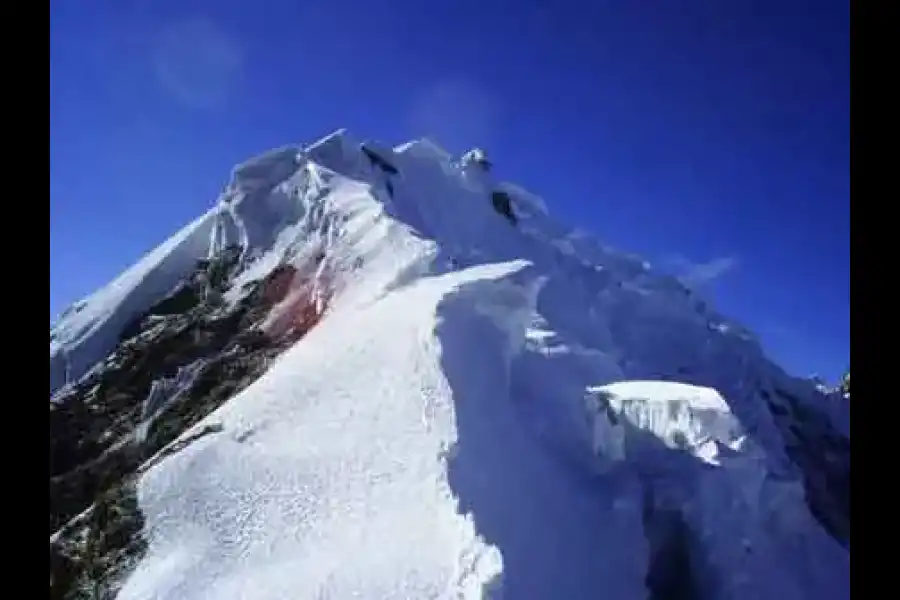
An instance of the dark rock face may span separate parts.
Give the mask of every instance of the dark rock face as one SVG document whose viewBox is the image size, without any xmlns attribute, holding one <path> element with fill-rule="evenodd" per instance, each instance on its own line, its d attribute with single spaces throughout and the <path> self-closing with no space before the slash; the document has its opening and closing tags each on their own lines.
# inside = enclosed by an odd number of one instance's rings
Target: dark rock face
<svg viewBox="0 0 900 600">
<path fill-rule="evenodd" d="M 291 324 L 287 340 L 264 333 L 258 327 L 272 306 L 283 299 L 293 284 L 294 267 L 280 267 L 264 280 L 247 285 L 243 299 L 230 306 L 220 300 L 238 271 L 240 252 L 232 247 L 211 260 L 199 261 L 195 272 L 122 332 L 120 343 L 102 365 L 62 392 L 50 402 L 50 443 L 49 454 L 51 598 L 113 598 L 125 574 L 145 550 L 141 535 L 143 520 L 134 494 L 138 473 L 199 436 L 218 433 L 213 424 L 173 446 L 170 442 L 263 374 L 270 360 L 307 332 L 321 318 L 322 302 L 315 302 L 301 289 L 286 315 Z"/>
<path fill-rule="evenodd" d="M 361 150 L 367 157 L 373 165 L 379 168 L 387 174 L 390 175 L 395 175 L 399 173 L 399 171 L 396 167 L 377 152 L 368 146 L 366 145 L 362 145 Z"/>
<path fill-rule="evenodd" d="M 491 197 L 492 205 L 496 212 L 508 220 L 512 224 L 514 225 L 518 222 L 512 208 L 512 201 L 509 195 L 502 191 L 493 191 Z"/>
<path fill-rule="evenodd" d="M 645 489 L 642 518 L 645 536 L 648 543 L 648 570 L 644 578 L 649 600 L 699 600 L 707 596 L 702 586 L 698 582 L 696 550 L 698 545 L 692 532 L 678 509 L 657 504 L 651 489 Z"/>
<path fill-rule="evenodd" d="M 136 559 L 142 557 L 146 549 L 146 542 L 142 536 L 143 517 L 138 508 L 134 480 L 130 477 L 102 492 L 88 511 L 65 528 L 50 544 L 50 599 L 79 598 L 113 598 Z"/>
<path fill-rule="evenodd" d="M 776 389 L 771 393 L 763 390 L 762 394 L 782 434 L 789 457 L 802 471 L 807 504 L 811 512 L 830 535 L 844 547 L 849 549 L 850 533 L 850 440 L 835 430 L 826 416 L 806 407 L 799 398 L 786 391 Z"/>
</svg>

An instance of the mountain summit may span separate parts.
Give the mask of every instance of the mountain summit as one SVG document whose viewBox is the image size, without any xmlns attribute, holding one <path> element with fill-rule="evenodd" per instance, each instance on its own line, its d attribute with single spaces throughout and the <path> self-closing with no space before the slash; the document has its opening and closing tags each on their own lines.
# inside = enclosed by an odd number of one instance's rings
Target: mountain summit
<svg viewBox="0 0 900 600">
<path fill-rule="evenodd" d="M 104 287 L 66 310 L 50 330 L 50 526 L 51 598 L 192 599 L 275 598 L 740 599 L 849 598 L 849 402 L 834 408 L 808 379 L 791 377 L 765 357 L 753 333 L 722 316 L 678 280 L 555 220 L 542 199 L 496 177 L 502 159 L 477 148 L 458 159 L 427 138 L 393 148 L 340 130 L 311 145 L 279 148 L 234 167 L 229 184 L 213 206 Z"/>
</svg>

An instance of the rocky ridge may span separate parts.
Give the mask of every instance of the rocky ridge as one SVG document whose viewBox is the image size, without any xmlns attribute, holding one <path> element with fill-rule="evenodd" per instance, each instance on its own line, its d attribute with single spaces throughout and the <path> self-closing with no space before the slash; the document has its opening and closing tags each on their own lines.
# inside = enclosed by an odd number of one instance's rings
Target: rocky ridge
<svg viewBox="0 0 900 600">
<path fill-rule="evenodd" d="M 78 381 L 60 390 L 50 401 L 50 598 L 113 598 L 124 572 L 143 553 L 142 520 L 135 496 L 135 479 L 148 467 L 201 436 L 220 432 L 213 424 L 190 434 L 177 444 L 171 442 L 235 394 L 256 380 L 279 354 L 308 331 L 321 314 L 310 294 L 301 297 L 288 327 L 263 332 L 260 326 L 269 309 L 283 298 L 297 276 L 295 268 L 284 264 L 264 279 L 247 285 L 239 301 L 230 306 L 221 299 L 237 273 L 241 249 L 232 246 L 211 259 L 200 261 L 192 274 L 123 331 L 120 342 L 106 361 Z"/>
</svg>

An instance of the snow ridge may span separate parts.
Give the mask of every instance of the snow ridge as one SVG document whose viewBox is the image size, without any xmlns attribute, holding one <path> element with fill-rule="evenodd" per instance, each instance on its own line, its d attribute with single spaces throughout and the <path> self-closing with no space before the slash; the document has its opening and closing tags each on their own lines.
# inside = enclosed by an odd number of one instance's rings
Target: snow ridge
<svg viewBox="0 0 900 600">
<path fill-rule="evenodd" d="M 843 434 L 819 406 L 821 394 L 808 382 L 790 377 L 765 357 L 752 333 L 721 316 L 675 279 L 554 220 L 543 200 L 513 184 L 497 181 L 482 150 L 457 159 L 427 138 L 392 148 L 338 131 L 308 146 L 279 148 L 237 166 L 216 205 L 109 284 L 63 315 L 51 331 L 51 396 L 104 360 L 129 322 L 172 290 L 198 260 L 237 248 L 240 268 L 224 299 L 238 303 L 246 286 L 289 264 L 321 290 L 325 317 L 256 381 L 182 435 L 215 423 L 215 431 L 151 467 L 140 480 L 138 495 L 150 547 L 122 589 L 120 598 L 550 598 L 594 598 L 602 591 L 615 598 L 646 598 L 672 547 L 690 555 L 689 579 L 699 598 L 849 598 L 849 551 L 808 507 L 804 491 L 815 465 L 797 460 L 778 401 L 819 416 L 803 426 L 808 439 Z M 295 310 L 290 294 L 268 313 L 262 327 L 275 327 Z M 144 406 L 149 418 L 158 409 L 173 382 L 159 384 Z"/>
</svg>

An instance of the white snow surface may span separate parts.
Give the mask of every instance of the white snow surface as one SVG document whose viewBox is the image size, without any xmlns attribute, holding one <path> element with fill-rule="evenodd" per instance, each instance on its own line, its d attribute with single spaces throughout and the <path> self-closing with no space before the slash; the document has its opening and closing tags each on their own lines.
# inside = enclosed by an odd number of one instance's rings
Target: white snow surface
<svg viewBox="0 0 900 600">
<path fill-rule="evenodd" d="M 641 517 L 648 490 L 679 511 L 700 541 L 693 552 L 705 598 L 849 598 L 849 554 L 828 536 L 807 511 L 799 481 L 760 390 L 784 385 L 813 406 L 818 392 L 770 363 L 749 331 L 714 312 L 674 279 L 551 218 L 542 200 L 481 170 L 478 177 L 431 140 L 419 140 L 384 151 L 400 173 L 389 176 L 364 159 L 357 140 L 343 129 L 307 147 L 286 147 L 240 165 L 215 207 L 150 253 L 120 277 L 64 314 L 51 332 L 51 393 L 104 359 L 125 323 L 151 305 L 205 256 L 232 243 L 242 247 L 245 270 L 233 288 L 265 275 L 281 262 L 303 265 L 321 249 L 336 292 L 324 319 L 259 379 L 189 431 L 217 422 L 222 428 L 153 466 L 140 480 L 139 497 L 150 548 L 120 592 L 123 599 L 331 598 L 647 598 L 645 575 L 652 558 Z M 491 209 L 490 192 L 498 187 L 511 194 L 520 223 L 514 227 Z"/>
</svg>

